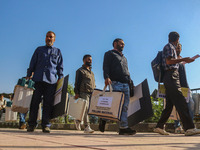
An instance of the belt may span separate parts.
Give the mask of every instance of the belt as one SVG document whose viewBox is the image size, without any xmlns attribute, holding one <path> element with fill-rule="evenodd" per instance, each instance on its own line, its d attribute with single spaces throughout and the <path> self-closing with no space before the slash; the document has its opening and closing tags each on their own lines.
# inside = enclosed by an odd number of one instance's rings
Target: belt
<svg viewBox="0 0 200 150">
<path fill-rule="evenodd" d="M 114 83 L 118 83 L 125 84 L 129 84 L 126 82 L 114 81 L 111 82 Z"/>
</svg>

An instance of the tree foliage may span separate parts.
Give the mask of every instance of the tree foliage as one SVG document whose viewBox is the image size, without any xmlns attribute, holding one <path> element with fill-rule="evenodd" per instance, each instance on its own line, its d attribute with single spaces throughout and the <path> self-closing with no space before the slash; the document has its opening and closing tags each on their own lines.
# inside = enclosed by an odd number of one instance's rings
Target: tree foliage
<svg viewBox="0 0 200 150">
<path fill-rule="evenodd" d="M 160 118 L 163 108 L 163 99 L 161 98 L 155 98 L 151 97 L 152 107 L 154 115 L 148 119 L 144 121 L 147 122 L 158 122 L 158 121 Z"/>
<path fill-rule="evenodd" d="M 67 89 L 69 94 L 73 96 L 75 95 L 74 88 L 72 84 L 68 84 L 68 89 Z"/>
</svg>

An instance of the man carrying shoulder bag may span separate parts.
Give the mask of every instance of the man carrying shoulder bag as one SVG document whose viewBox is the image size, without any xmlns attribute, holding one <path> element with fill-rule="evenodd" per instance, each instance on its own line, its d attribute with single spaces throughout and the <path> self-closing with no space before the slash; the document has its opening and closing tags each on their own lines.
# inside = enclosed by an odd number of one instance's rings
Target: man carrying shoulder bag
<svg viewBox="0 0 200 150">
<path fill-rule="evenodd" d="M 111 84 L 113 89 L 114 90 L 123 92 L 125 96 L 124 101 L 124 103 L 122 107 L 121 117 L 120 124 L 119 135 L 131 135 L 136 134 L 136 131 L 129 128 L 128 125 L 128 115 L 127 117 L 128 112 L 128 108 L 130 97 L 131 96 L 133 96 L 134 92 L 134 88 L 133 81 L 131 80 L 128 68 L 127 60 L 123 53 L 122 52 L 124 48 L 125 45 L 123 40 L 119 38 L 118 38 L 113 41 L 113 45 L 114 49 L 112 50 L 107 51 L 104 56 L 103 69 L 105 82 L 105 86 Z M 105 129 L 106 120 L 100 118 L 99 129 L 103 133 Z"/>
<path fill-rule="evenodd" d="M 84 55 L 83 59 L 83 63 L 84 63 L 81 68 L 80 68 L 76 71 L 75 88 L 74 87 L 75 95 L 75 99 L 81 98 L 86 100 L 86 110 L 84 116 L 84 124 L 85 126 L 84 133 L 92 133 L 95 131 L 90 128 L 90 125 L 88 113 L 89 100 L 93 91 L 95 87 L 95 81 L 94 74 L 91 70 L 92 63 L 92 59 L 91 55 L 87 54 L 88 55 Z M 81 130 L 81 125 L 80 127 L 81 121 L 82 120 L 75 120 L 76 129 L 79 130 Z"/>
</svg>

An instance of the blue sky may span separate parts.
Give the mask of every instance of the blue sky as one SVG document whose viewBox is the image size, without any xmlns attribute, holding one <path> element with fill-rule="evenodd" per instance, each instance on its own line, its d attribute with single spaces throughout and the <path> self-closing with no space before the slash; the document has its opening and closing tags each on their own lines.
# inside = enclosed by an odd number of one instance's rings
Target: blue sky
<svg viewBox="0 0 200 150">
<path fill-rule="evenodd" d="M 29 65 L 30 60 L 34 51 L 37 47 L 45 44 L 45 35 L 47 31 L 51 30 L 56 33 L 56 41 L 54 46 L 61 49 L 64 61 L 64 75 L 70 74 L 70 83 L 74 84 L 75 76 L 75 72 L 82 64 L 82 58 L 84 54 L 91 54 L 93 58 L 93 71 L 95 75 L 96 85 L 100 89 L 104 87 L 104 83 L 102 67 L 104 53 L 112 48 L 112 41 L 116 38 L 121 38 L 125 41 L 124 55 L 128 58 L 129 71 L 136 86 L 146 78 L 148 79 L 150 89 L 151 93 L 158 86 L 154 79 L 150 64 L 156 55 L 158 50 L 161 50 L 168 41 L 168 33 L 172 31 L 177 31 L 180 35 L 180 41 L 183 46 L 182 56 L 192 56 L 199 54 L 200 42 L 200 0 L 194 0 L 131 0 L 61 0 L 57 1 L 53 0 L 36 0 L 32 1 L 22 0 L 0 0 L 0 31 L 1 51 L 0 66 L 1 70 L 0 81 L 0 92 L 12 92 L 18 79 L 26 75 L 26 71 Z M 200 59 L 194 62 L 186 65 L 188 81 L 191 88 L 196 88 L 200 87 L 200 82 L 199 78 L 200 70 L 198 67 L 200 63 Z"/>
</svg>

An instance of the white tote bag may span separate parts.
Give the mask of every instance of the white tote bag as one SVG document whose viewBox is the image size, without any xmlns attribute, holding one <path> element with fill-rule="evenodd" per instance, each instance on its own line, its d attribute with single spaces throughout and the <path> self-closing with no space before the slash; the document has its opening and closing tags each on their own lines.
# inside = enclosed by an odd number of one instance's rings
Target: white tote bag
<svg viewBox="0 0 200 150">
<path fill-rule="evenodd" d="M 82 121 L 86 110 L 87 101 L 84 99 L 80 98 L 79 97 L 76 101 L 74 97 L 70 97 L 69 99 L 68 106 L 68 115 L 72 116 L 73 117 L 77 120 Z"/>
<path fill-rule="evenodd" d="M 11 109 L 11 107 L 6 107 L 5 110 L 5 120 L 6 122 L 10 122 L 17 121 L 17 112 L 13 112 Z"/>
<path fill-rule="evenodd" d="M 13 103 L 11 108 L 12 110 L 12 111 L 16 112 L 25 113 L 29 110 L 32 97 L 33 93 L 34 90 L 31 88 L 23 87 L 25 86 L 16 85 L 15 87 L 13 101 L 12 99 Z"/>
<path fill-rule="evenodd" d="M 101 90 L 95 89 L 92 94 L 92 96 L 90 100 L 89 109 L 88 114 L 90 115 L 94 115 L 99 116 L 99 117 L 108 119 L 118 121 L 121 119 L 121 114 L 122 108 L 124 101 L 124 94 L 123 92 L 115 91 L 112 90 L 112 86 L 110 84 L 110 91 L 106 91 L 106 85 L 103 90 Z"/>
</svg>

